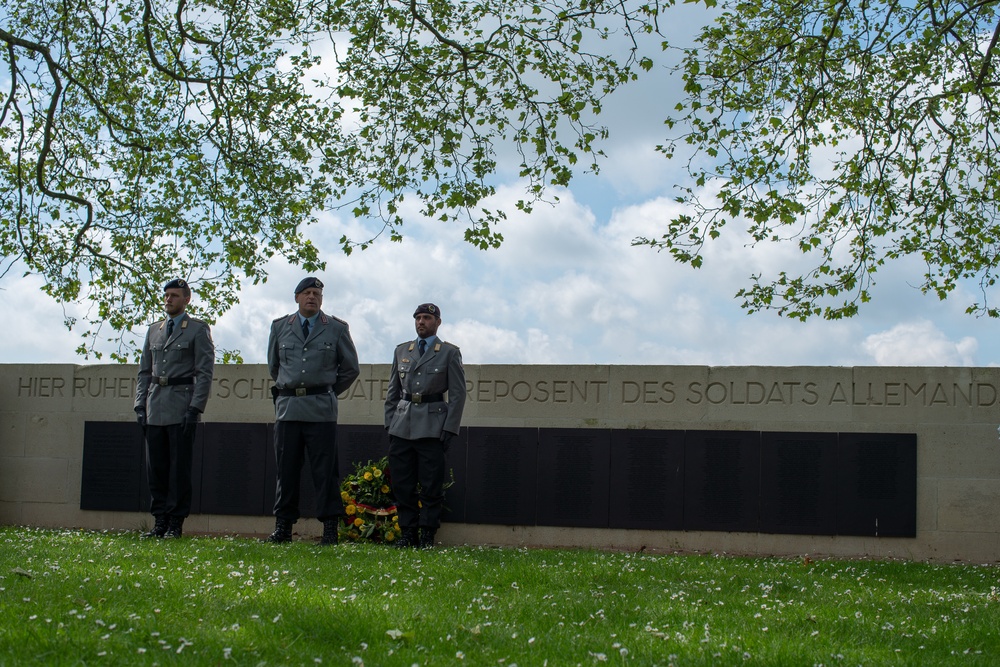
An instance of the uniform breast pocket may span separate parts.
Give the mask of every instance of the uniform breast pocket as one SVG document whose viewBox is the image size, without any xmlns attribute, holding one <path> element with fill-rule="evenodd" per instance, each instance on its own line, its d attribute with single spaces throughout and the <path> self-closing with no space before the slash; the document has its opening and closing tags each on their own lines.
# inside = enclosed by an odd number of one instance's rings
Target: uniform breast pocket
<svg viewBox="0 0 1000 667">
<path fill-rule="evenodd" d="M 172 343 L 167 349 L 168 354 L 175 359 L 179 359 L 188 355 L 191 348 L 190 346 L 190 342 L 186 341 Z"/>
<path fill-rule="evenodd" d="M 325 365 L 334 365 L 337 361 L 337 350 L 335 344 L 331 342 L 324 342 L 322 345 L 322 357 Z"/>
<path fill-rule="evenodd" d="M 426 376 L 426 391 L 430 392 L 439 390 L 439 388 L 444 388 L 447 380 L 446 372 L 446 368 L 440 367 L 432 367 L 425 370 Z"/>
</svg>

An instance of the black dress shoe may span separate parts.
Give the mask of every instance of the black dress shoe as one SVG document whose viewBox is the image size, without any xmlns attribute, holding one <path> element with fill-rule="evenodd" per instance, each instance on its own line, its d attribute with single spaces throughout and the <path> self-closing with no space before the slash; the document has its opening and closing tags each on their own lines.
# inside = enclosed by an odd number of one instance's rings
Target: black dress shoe
<svg viewBox="0 0 1000 667">
<path fill-rule="evenodd" d="M 292 522 L 284 519 L 276 519 L 276 523 L 274 531 L 268 537 L 263 539 L 263 542 L 276 544 L 281 543 L 292 542 Z"/>
<path fill-rule="evenodd" d="M 154 526 L 148 531 L 141 534 L 141 538 L 163 538 L 168 529 L 168 521 L 166 516 L 156 516 Z"/>
<path fill-rule="evenodd" d="M 419 544 L 419 538 L 417 529 L 413 528 L 404 528 L 400 537 L 393 545 L 397 548 L 416 548 Z"/>
<path fill-rule="evenodd" d="M 429 549 L 434 547 L 435 541 L 436 530 L 427 528 L 419 528 L 419 535 L 418 546 L 422 549 Z"/>
<path fill-rule="evenodd" d="M 166 531 L 163 536 L 165 539 L 174 539 L 182 537 L 183 529 L 184 517 L 170 517 L 168 521 L 168 526 Z"/>
</svg>

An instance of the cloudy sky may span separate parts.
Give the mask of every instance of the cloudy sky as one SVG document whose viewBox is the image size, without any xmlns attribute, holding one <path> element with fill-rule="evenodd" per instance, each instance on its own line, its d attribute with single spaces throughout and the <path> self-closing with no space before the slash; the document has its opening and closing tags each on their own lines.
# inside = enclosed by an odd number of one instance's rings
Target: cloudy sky
<svg viewBox="0 0 1000 667">
<path fill-rule="evenodd" d="M 674 185 L 684 182 L 680 162 L 669 162 L 653 149 L 666 138 L 662 120 L 677 101 L 675 84 L 663 73 L 611 100 L 602 116 L 612 133 L 601 175 L 579 177 L 554 206 L 538 206 L 530 217 L 512 212 L 501 230 L 506 241 L 499 250 L 480 251 L 463 242 L 461 228 L 410 216 L 402 243 L 379 242 L 346 258 L 336 242 L 344 234 L 363 239 L 366 230 L 348 216 L 327 215 L 311 229 L 311 238 L 326 258 L 324 310 L 349 322 L 362 363 L 389 363 L 394 344 L 413 338 L 413 308 L 430 300 L 443 310 L 442 337 L 460 346 L 467 364 L 653 364 L 657 365 L 1000 366 L 999 321 L 972 318 L 962 312 L 974 296 L 959 292 L 944 303 L 915 289 L 921 268 L 918 262 L 888 267 L 881 271 L 874 299 L 854 319 L 838 322 L 785 320 L 772 313 L 745 314 L 734 295 L 752 273 L 798 267 L 803 258 L 795 247 L 769 246 L 750 247 L 734 227 L 707 248 L 705 265 L 699 270 L 674 263 L 668 255 L 629 245 L 636 236 L 656 236 L 679 210 Z M 0 282 L 0 307 L 8 314 L 0 363 L 88 363 L 74 353 L 79 335 L 63 328 L 64 310 L 40 291 L 40 279 L 14 271 Z M 240 303 L 217 322 L 212 332 L 218 348 L 238 349 L 247 363 L 263 363 L 270 321 L 294 310 L 293 288 L 305 273 L 276 261 L 267 284 L 244 288 Z M 497 198 L 514 203 L 525 185 L 513 179 L 502 186 Z"/>
</svg>

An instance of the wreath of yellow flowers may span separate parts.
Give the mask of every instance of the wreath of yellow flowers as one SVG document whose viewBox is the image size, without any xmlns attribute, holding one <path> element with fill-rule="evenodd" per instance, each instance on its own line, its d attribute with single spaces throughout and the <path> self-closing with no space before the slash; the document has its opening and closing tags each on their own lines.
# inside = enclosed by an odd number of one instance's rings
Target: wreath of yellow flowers
<svg viewBox="0 0 1000 667">
<path fill-rule="evenodd" d="M 395 504 L 391 494 L 391 475 L 389 474 L 387 456 L 377 461 L 356 464 L 355 471 L 344 479 L 341 485 L 341 497 L 344 503 L 346 516 L 338 531 L 341 540 L 384 542 L 391 542 L 398 538 L 401 532 L 398 522 Z"/>
</svg>

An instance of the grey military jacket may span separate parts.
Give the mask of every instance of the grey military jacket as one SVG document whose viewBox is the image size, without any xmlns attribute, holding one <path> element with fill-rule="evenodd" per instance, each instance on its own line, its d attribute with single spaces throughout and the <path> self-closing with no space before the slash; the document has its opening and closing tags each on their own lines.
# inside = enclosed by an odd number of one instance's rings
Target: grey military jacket
<svg viewBox="0 0 1000 667">
<path fill-rule="evenodd" d="M 167 334 L 167 320 L 154 323 L 147 332 L 140 359 L 135 404 L 135 409 L 144 408 L 147 412 L 147 423 L 156 427 L 181 423 L 189 406 L 204 412 L 211 391 L 214 368 L 214 347 L 209 326 L 205 322 L 191 317 L 185 313 L 181 321 L 168 339 Z M 169 384 L 179 378 L 193 378 L 193 384 Z"/>
<path fill-rule="evenodd" d="M 298 312 L 273 320 L 270 331 L 267 354 L 269 372 L 278 390 L 303 390 L 303 395 L 278 396 L 275 401 L 275 421 L 300 421 L 315 422 L 338 421 L 338 402 L 337 395 L 348 389 L 360 373 L 358 356 L 346 322 L 321 311 L 307 339 L 303 338 Z M 304 390 L 318 390 L 324 387 L 332 387 L 332 391 L 305 395 Z"/>
<path fill-rule="evenodd" d="M 395 350 L 385 402 L 385 425 L 390 435 L 406 439 L 439 438 L 443 430 L 456 435 L 459 431 L 466 400 L 466 380 L 460 351 L 457 346 L 437 339 L 420 358 L 416 359 L 416 341 L 399 344 Z M 447 393 L 446 400 L 430 402 L 405 400 L 404 394 L 416 399 L 416 393 L 423 397 Z"/>
</svg>

